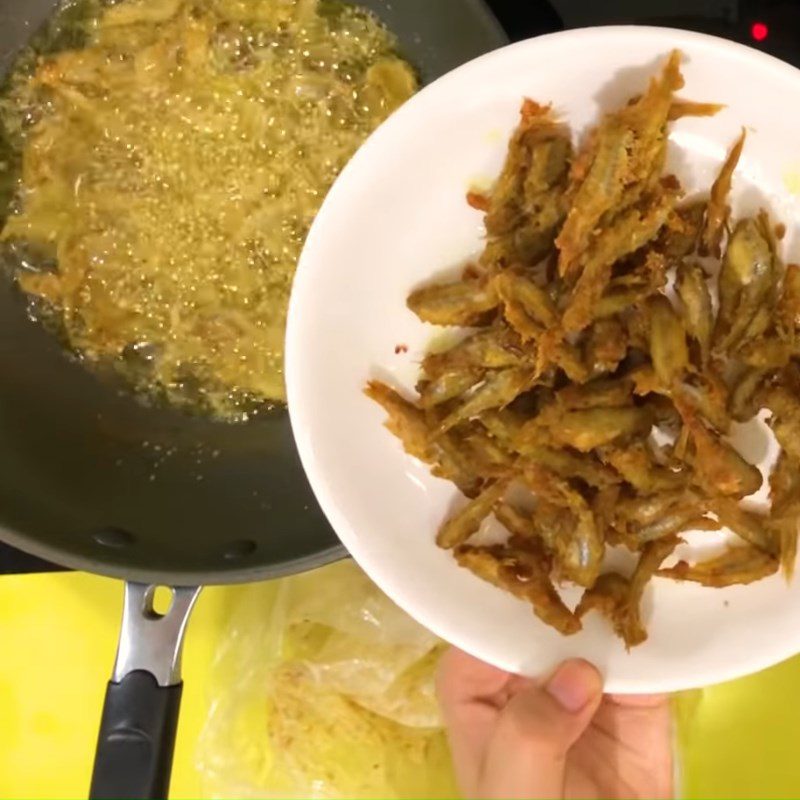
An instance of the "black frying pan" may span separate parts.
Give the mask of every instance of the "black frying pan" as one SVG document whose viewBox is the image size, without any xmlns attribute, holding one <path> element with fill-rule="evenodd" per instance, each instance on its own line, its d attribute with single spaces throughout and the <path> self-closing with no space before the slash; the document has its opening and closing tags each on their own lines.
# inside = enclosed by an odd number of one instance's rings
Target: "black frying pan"
<svg viewBox="0 0 800 800">
<path fill-rule="evenodd" d="M 116 667 L 106 696 L 92 786 L 94 797 L 164 797 L 167 792 L 180 698 L 180 653 L 183 631 L 200 585 L 261 580 L 320 566 L 346 555 L 318 507 L 300 466 L 285 410 L 274 411 L 241 425 L 222 424 L 169 409 L 145 407 L 112 379 L 89 372 L 65 353 L 53 336 L 27 318 L 24 300 L 8 278 L 7 270 L 0 270 L 0 540 L 60 565 L 126 579 L 125 611 Z M 461 63 L 507 42 L 503 31 L 481 0 L 360 0 L 377 12 L 399 37 L 405 53 L 427 82 Z M 55 0 L 0 0 L 0 76 L 7 71 L 16 53 L 50 14 Z M 153 611 L 152 597 L 155 585 L 175 587 L 172 606 L 163 618 Z"/>
</svg>

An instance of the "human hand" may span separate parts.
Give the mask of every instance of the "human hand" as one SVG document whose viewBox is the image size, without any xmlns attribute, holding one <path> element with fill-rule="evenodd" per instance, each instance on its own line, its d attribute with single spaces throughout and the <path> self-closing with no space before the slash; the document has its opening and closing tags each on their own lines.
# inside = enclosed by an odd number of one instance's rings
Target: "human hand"
<svg viewBox="0 0 800 800">
<path fill-rule="evenodd" d="M 485 664 L 453 648 L 444 655 L 438 677 L 438 693 L 449 738 L 458 781 L 466 798 L 529 798 L 671 798 L 673 794 L 673 769 L 670 708 L 666 696 L 603 696 L 601 675 L 590 663 L 578 660 L 564 662 L 547 681 L 541 682 L 512 675 Z"/>
</svg>

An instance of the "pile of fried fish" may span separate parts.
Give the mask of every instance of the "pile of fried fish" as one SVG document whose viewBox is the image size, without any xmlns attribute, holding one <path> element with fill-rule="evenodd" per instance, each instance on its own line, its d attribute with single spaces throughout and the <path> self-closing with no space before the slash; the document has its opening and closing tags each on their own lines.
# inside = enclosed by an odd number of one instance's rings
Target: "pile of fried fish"
<svg viewBox="0 0 800 800">
<path fill-rule="evenodd" d="M 452 481 L 470 501 L 440 528 L 436 542 L 477 576 L 529 602 L 538 617 L 565 635 L 579 631 L 584 614 L 593 609 L 605 614 L 628 648 L 647 639 L 639 608 L 646 584 L 656 575 L 717 588 L 753 582 L 783 569 L 788 577 L 795 562 L 800 493 L 800 266 L 782 264 L 776 249 L 783 229 L 773 226 L 766 213 L 732 221 L 728 195 L 746 134 L 735 143 L 706 198 L 685 200 L 677 177 L 664 173 L 669 123 L 681 116 L 714 114 L 720 107 L 675 98 L 683 83 L 676 51 L 645 93 L 604 118 L 575 152 L 570 132 L 547 107 L 525 99 L 500 177 L 489 194 L 469 193 L 468 203 L 485 213 L 486 245 L 478 262 L 467 266 L 460 280 L 421 287 L 408 297 L 408 307 L 424 322 L 472 329 L 457 345 L 425 356 L 414 403 L 381 382 L 370 382 L 365 392 L 388 412 L 387 428 L 400 438 L 407 452 L 430 466 L 434 475 Z M 769 478 L 770 513 L 757 513 L 739 503 L 762 486 L 762 473 L 728 442 L 733 425 L 751 420 L 763 408 L 782 451 Z M 726 528 L 742 540 L 709 560 L 664 567 L 685 532 Z M 631 576 L 602 570 L 607 546 L 625 546 L 638 557 Z M 474 538 L 491 514 L 509 531 L 506 543 L 485 545 Z M 566 606 L 556 588 L 567 581 L 585 589 L 575 610 Z"/>
</svg>

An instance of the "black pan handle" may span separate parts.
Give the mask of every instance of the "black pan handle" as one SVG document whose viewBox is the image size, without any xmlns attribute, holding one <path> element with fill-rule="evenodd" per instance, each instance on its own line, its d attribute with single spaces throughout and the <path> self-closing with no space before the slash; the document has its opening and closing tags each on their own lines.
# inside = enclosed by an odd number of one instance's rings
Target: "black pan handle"
<svg viewBox="0 0 800 800">
<path fill-rule="evenodd" d="M 180 669 L 182 645 L 187 622 L 200 590 L 197 586 L 174 588 L 171 606 L 164 614 L 157 613 L 152 606 L 156 587 L 134 583 L 126 583 L 122 628 L 113 678 L 107 688 L 96 753 L 90 796 L 93 800 L 113 800 L 124 798 L 128 800 L 160 800 L 167 797 L 178 721 L 182 688 Z"/>
<path fill-rule="evenodd" d="M 182 686 L 160 687 L 149 672 L 137 671 L 129 674 L 120 683 L 110 682 L 107 688 L 90 794 L 92 798 L 124 799 L 129 798 L 163 798 L 167 797 L 178 720 Z"/>
</svg>

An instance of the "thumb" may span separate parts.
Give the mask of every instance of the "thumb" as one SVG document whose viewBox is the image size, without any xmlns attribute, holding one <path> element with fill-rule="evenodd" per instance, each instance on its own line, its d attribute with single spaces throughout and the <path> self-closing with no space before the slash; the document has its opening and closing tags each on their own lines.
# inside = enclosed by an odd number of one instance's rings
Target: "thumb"
<svg viewBox="0 0 800 800">
<path fill-rule="evenodd" d="M 563 798 L 566 756 L 570 748 L 587 728 L 602 699 L 602 679 L 595 667 L 582 659 L 564 662 L 543 686 L 530 685 L 512 697 L 500 715 L 481 772 L 481 795 L 488 798 Z"/>
</svg>

